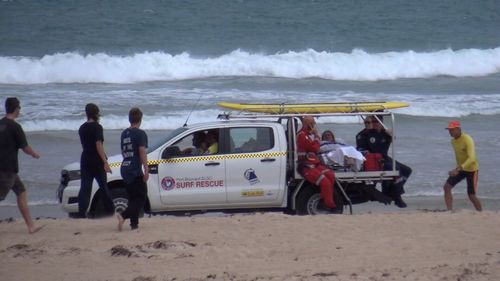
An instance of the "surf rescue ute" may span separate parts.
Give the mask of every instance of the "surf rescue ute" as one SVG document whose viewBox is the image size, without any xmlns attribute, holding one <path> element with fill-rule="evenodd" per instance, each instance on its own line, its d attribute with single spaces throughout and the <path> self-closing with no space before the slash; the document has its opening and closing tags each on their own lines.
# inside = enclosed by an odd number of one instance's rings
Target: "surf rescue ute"
<svg viewBox="0 0 500 281">
<path fill-rule="evenodd" d="M 357 116 L 361 119 L 369 115 L 386 116 L 384 126 L 390 125 L 394 133 L 395 115 L 387 109 L 409 106 L 405 103 L 379 102 L 375 103 L 282 104 L 237 104 L 223 103 L 219 105 L 234 110 L 220 115 L 218 120 L 213 122 L 187 125 L 170 132 L 163 140 L 148 148 L 148 160 L 150 171 L 148 186 L 148 199 L 145 209 L 145 213 L 193 213 L 209 211 L 279 210 L 294 214 L 309 215 L 328 213 L 343 213 L 347 207 L 352 214 L 352 205 L 372 201 L 389 203 L 390 199 L 377 190 L 376 185 L 381 182 L 394 180 L 400 175 L 397 170 L 384 170 L 378 165 L 367 161 L 358 169 L 349 161 L 338 163 L 326 163 L 335 173 L 335 210 L 326 208 L 320 196 L 319 187 L 304 180 L 298 171 L 297 136 L 303 116 L 333 117 Z M 80 187 L 80 174 L 79 161 L 63 167 L 57 195 L 63 210 L 73 217 L 78 211 L 78 195 Z M 108 175 L 108 186 L 113 197 L 116 212 L 121 212 L 126 208 L 128 201 L 123 181 L 120 175 L 121 154 L 108 158 L 113 173 Z M 96 183 L 94 183 L 88 211 L 97 217 L 106 215 Z M 393 141 L 390 153 L 395 162 L 395 145 Z"/>
</svg>

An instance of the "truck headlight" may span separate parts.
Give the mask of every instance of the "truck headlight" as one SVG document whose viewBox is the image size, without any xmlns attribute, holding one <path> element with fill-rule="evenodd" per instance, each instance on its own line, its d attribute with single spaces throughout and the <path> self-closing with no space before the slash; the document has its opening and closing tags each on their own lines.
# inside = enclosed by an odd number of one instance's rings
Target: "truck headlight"
<svg viewBox="0 0 500 281">
<path fill-rule="evenodd" d="M 69 181 L 82 179 L 81 178 L 81 174 L 80 170 L 74 170 L 70 171 L 66 170 L 62 170 L 61 175 L 60 183 L 65 186 L 67 185 Z"/>
</svg>

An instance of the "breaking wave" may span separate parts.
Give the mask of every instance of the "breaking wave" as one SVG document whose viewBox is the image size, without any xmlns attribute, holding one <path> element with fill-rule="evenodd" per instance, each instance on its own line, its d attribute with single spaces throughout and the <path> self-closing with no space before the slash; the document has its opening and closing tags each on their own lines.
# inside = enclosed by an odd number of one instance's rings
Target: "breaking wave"
<svg viewBox="0 0 500 281">
<path fill-rule="evenodd" d="M 239 50 L 217 57 L 193 57 L 189 53 L 173 54 L 161 52 L 145 52 L 127 56 L 115 56 L 104 53 L 88 54 L 81 54 L 73 52 L 52 54 L 41 57 L 0 57 L 0 83 L 5 84 L 84 83 L 137 83 L 151 81 L 170 81 L 225 76 L 260 77 L 277 77 L 297 79 L 308 78 L 319 78 L 333 80 L 364 81 L 392 80 L 404 78 L 426 78 L 440 76 L 465 77 L 477 77 L 490 75 L 500 72 L 500 47 L 492 49 L 467 49 L 457 50 L 447 49 L 430 52 L 418 52 L 412 51 L 376 53 L 368 53 L 362 50 L 356 49 L 349 53 L 331 52 L 319 52 L 311 49 L 300 52 L 289 51 L 284 53 L 270 54 L 249 53 Z"/>
</svg>

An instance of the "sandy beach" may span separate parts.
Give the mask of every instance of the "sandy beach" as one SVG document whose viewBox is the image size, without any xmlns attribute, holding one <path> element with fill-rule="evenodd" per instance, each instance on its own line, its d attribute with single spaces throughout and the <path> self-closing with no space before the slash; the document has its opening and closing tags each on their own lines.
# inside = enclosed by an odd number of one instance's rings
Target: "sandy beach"
<svg viewBox="0 0 500 281">
<path fill-rule="evenodd" d="M 276 213 L 196 217 L 153 216 L 141 219 L 139 231 L 132 231 L 127 227 L 121 233 L 116 230 L 116 220 L 112 217 L 98 220 L 40 219 L 36 223 L 45 225 L 41 231 L 33 235 L 28 235 L 22 219 L 2 219 L 0 223 L 0 272 L 3 280 L 156 280 L 406 280 L 498 280 L 500 273 L 500 215 L 497 211 L 474 212 L 467 209 L 453 212 L 422 211 L 345 215 L 293 216 Z"/>
</svg>

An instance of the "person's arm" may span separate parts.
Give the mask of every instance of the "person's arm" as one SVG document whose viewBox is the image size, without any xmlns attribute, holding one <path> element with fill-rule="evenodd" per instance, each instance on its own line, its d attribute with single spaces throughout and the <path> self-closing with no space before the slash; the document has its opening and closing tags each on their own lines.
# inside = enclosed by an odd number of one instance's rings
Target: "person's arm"
<svg viewBox="0 0 500 281">
<path fill-rule="evenodd" d="M 319 140 L 315 135 L 313 140 L 310 136 L 315 134 L 309 131 L 308 134 L 307 134 L 302 131 L 302 133 L 299 132 L 299 134 L 297 140 L 297 146 L 301 148 L 307 150 L 304 152 L 312 152 L 316 153 L 319 152 L 320 148 L 320 142 Z"/>
<path fill-rule="evenodd" d="M 23 150 L 23 152 L 32 157 L 36 159 L 40 158 L 40 155 L 32 149 L 32 147 L 28 144 L 26 136 L 23 129 L 22 128 L 19 124 L 15 123 L 17 125 L 15 126 L 14 127 L 14 136 L 16 140 L 17 147 Z"/>
<path fill-rule="evenodd" d="M 140 159 L 144 169 L 144 176 L 143 178 L 144 182 L 147 182 L 149 178 L 149 167 L 147 163 L 147 149 L 145 146 L 141 146 L 140 145 L 139 150 Z"/>
<path fill-rule="evenodd" d="M 96 148 L 99 156 L 104 164 L 104 170 L 109 173 L 112 173 L 111 169 L 107 160 L 107 157 L 104 149 L 104 145 L 102 141 L 98 140 L 100 141 L 96 141 Z"/>
<path fill-rule="evenodd" d="M 28 145 L 23 148 L 22 147 L 23 152 L 27 154 L 36 159 L 40 158 L 40 155 L 31 148 L 32 147 Z"/>
</svg>

